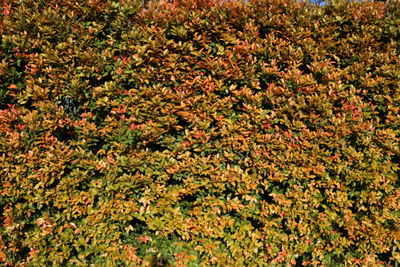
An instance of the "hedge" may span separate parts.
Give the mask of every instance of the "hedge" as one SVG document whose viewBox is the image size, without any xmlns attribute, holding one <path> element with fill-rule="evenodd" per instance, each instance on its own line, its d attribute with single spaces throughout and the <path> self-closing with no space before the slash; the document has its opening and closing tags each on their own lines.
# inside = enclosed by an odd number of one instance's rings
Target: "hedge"
<svg viewBox="0 0 400 267">
<path fill-rule="evenodd" d="M 207 0 L 183 0 L 142 3 L 135 0 L 3 0 L 1 5 L 0 30 L 0 265 L 5 266 L 379 266 L 397 265 L 400 260 L 400 6 L 399 1 L 377 2 L 334 0 L 322 6 L 288 0 L 215 1 Z"/>
</svg>

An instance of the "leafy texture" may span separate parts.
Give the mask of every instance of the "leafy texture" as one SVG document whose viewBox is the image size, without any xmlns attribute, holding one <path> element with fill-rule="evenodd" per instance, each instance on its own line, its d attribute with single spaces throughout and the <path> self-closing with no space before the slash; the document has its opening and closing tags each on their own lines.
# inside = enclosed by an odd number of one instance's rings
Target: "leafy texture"
<svg viewBox="0 0 400 267">
<path fill-rule="evenodd" d="M 144 6 L 133 0 L 38 1 L 28 0 L 2 0 L 0 21 L 0 217 L 0 262 L 6 266 L 164 266 L 289 266 L 392 265 L 400 260 L 400 182 L 400 63 L 400 7 L 398 1 L 380 2 L 351 2 L 339 0 L 321 6 L 287 0 L 256 0 L 247 2 L 196 0 L 149 3 Z"/>
</svg>

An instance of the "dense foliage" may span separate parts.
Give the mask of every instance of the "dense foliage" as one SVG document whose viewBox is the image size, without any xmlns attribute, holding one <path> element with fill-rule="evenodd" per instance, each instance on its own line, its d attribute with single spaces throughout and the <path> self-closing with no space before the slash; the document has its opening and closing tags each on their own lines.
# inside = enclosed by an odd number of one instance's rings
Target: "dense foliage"
<svg viewBox="0 0 400 267">
<path fill-rule="evenodd" d="M 400 260 L 400 142 L 400 6 L 398 1 L 380 2 L 351 2 L 340 0 L 321 6 L 287 0 L 222 1 L 190 0 L 141 4 L 133 0 L 53 0 L 2 0 L 0 20 L 0 263 L 4 266 L 118 266 L 136 265 L 159 266 L 288 266 L 393 265 Z"/>
</svg>

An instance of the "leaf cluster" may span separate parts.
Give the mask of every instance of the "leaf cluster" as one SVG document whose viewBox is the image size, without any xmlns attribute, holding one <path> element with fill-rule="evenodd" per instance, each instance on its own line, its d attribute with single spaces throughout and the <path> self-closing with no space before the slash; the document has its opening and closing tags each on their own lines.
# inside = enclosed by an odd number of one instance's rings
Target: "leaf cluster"
<svg viewBox="0 0 400 267">
<path fill-rule="evenodd" d="M 2 0 L 0 21 L 0 262 L 5 266 L 234 266 L 366 266 L 393 265 L 400 261 L 400 111 L 400 7 L 398 1 L 378 2 L 361 2 L 334 0 L 322 6 L 288 0 L 217 1 L 207 0 L 183 0 L 143 3 L 133 0 L 36 1 L 30 0 Z"/>
</svg>

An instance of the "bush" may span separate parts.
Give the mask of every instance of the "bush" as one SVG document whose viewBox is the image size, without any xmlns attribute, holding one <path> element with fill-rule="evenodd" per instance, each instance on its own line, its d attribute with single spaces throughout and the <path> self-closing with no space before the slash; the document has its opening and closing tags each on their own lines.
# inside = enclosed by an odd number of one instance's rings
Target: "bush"
<svg viewBox="0 0 400 267">
<path fill-rule="evenodd" d="M 256 0 L 247 2 L 196 0 L 150 3 L 146 7 L 134 0 L 37 1 L 29 0 L 4 0 L 1 8 L 0 89 L 0 204 L 2 223 L 0 227 L 0 261 L 5 266 L 110 266 L 123 265 L 172 266 L 365 265 L 392 265 L 400 260 L 399 202 L 400 124 L 400 27 L 400 2 L 351 2 L 339 0 L 320 6 L 288 0 Z"/>
</svg>

